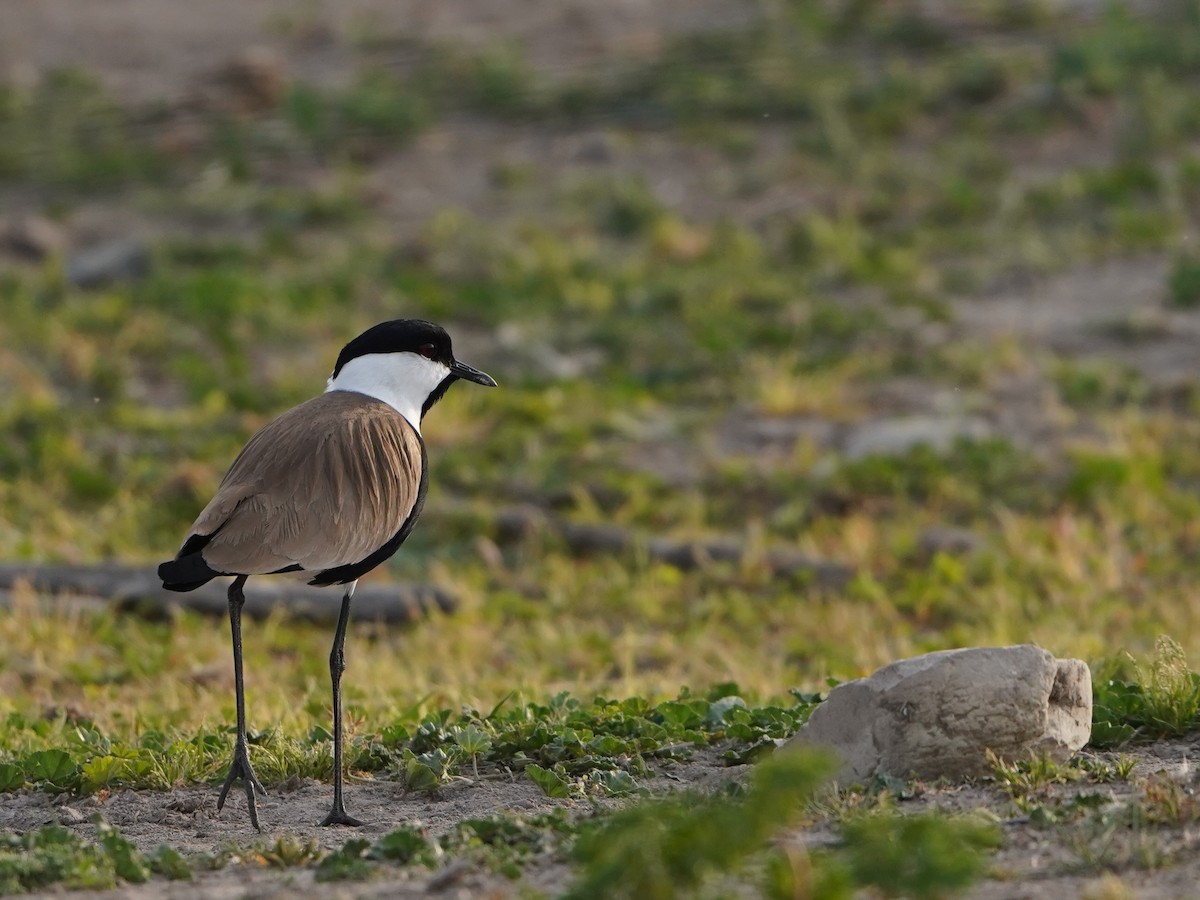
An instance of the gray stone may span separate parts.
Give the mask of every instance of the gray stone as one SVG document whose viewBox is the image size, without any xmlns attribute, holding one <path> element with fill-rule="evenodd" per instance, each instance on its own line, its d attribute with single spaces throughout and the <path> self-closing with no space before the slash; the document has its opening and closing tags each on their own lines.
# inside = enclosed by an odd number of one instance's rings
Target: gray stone
<svg viewBox="0 0 1200 900">
<path fill-rule="evenodd" d="M 65 248 L 67 243 L 66 233 L 62 227 L 42 216 L 30 215 L 12 222 L 0 229 L 0 243 L 17 256 L 37 261 L 62 252 Z"/>
<path fill-rule="evenodd" d="M 920 535 L 918 541 L 918 549 L 922 556 L 930 558 L 940 553 L 950 555 L 968 555 L 978 550 L 983 544 L 982 539 L 975 533 L 966 529 L 943 527 L 932 527 L 924 530 Z"/>
<path fill-rule="evenodd" d="M 66 266 L 66 278 L 73 285 L 84 288 L 100 287 L 115 281 L 139 278 L 148 272 L 150 264 L 150 254 L 145 245 L 136 239 L 117 239 L 90 247 L 71 255 Z"/>
<path fill-rule="evenodd" d="M 66 826 L 72 826 L 81 824 L 87 821 L 87 817 L 83 813 L 71 806 L 61 806 L 58 810 L 59 823 Z"/>
<path fill-rule="evenodd" d="M 844 784 L 865 782 L 876 775 L 960 778 L 984 774 L 989 770 L 988 751 L 1008 762 L 1042 753 L 1063 761 L 1085 745 L 1090 737 L 1092 698 L 1090 671 L 1084 661 L 1058 658 L 1032 644 L 1007 647 L 973 648 L 937 652 L 892 663 L 868 677 L 836 686 L 788 745 L 821 745 L 836 751 L 842 762 L 837 781 Z"/>
<path fill-rule="evenodd" d="M 978 441 L 990 438 L 993 433 L 991 426 L 983 419 L 967 416 L 908 416 L 866 422 L 854 428 L 845 439 L 844 456 L 849 461 L 857 461 L 870 456 L 881 455 L 885 456 L 902 454 L 918 446 L 927 446 L 939 452 L 946 452 L 959 439 Z"/>
</svg>

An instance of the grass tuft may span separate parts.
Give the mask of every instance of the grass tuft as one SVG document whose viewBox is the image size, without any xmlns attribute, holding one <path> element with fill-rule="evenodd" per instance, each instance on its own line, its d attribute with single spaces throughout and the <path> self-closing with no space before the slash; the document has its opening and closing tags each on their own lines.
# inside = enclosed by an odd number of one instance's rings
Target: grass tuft
<svg viewBox="0 0 1200 900">
<path fill-rule="evenodd" d="M 1096 686 L 1092 743 L 1098 747 L 1117 746 L 1135 739 L 1145 740 L 1186 734 L 1200 725 L 1200 676 L 1190 669 L 1181 646 L 1174 639 L 1161 634 L 1156 641 L 1153 658 L 1146 664 L 1128 659 L 1138 679 L 1134 682 L 1112 679 Z"/>
</svg>

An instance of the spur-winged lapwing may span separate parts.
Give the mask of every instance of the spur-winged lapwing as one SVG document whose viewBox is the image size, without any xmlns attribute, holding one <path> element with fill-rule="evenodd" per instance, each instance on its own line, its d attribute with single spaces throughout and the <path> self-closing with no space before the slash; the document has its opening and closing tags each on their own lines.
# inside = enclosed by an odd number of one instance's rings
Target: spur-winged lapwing
<svg viewBox="0 0 1200 900">
<path fill-rule="evenodd" d="M 324 393 L 282 414 L 255 434 L 237 456 L 214 497 L 198 516 L 176 557 L 157 568 L 167 590 L 190 591 L 221 575 L 235 576 L 228 590 L 235 677 L 237 732 L 233 759 L 216 806 L 220 810 L 234 781 L 243 780 L 252 824 L 259 828 L 255 792 L 266 794 L 251 766 L 248 755 L 242 665 L 241 613 L 248 576 L 289 573 L 317 586 L 346 585 L 330 657 L 334 737 L 334 797 L 331 811 L 321 824 L 361 825 L 344 808 L 340 681 L 344 666 L 344 639 L 356 580 L 392 556 L 410 533 L 422 509 L 428 486 L 426 450 L 419 428 L 424 415 L 457 379 L 495 387 L 494 378 L 454 358 L 450 337 L 442 327 L 422 320 L 394 320 L 376 325 L 347 344 L 340 353 Z"/>
</svg>

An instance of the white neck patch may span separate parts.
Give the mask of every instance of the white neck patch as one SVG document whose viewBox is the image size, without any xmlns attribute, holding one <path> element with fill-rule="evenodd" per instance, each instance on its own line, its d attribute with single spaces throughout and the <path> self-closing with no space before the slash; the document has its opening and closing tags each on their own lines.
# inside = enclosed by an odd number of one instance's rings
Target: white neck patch
<svg viewBox="0 0 1200 900">
<path fill-rule="evenodd" d="M 326 391 L 342 390 L 361 393 L 383 401 L 401 413 L 420 434 L 421 411 L 426 399 L 450 373 L 449 367 L 411 352 L 367 354 L 347 362 L 336 376 L 328 379 Z"/>
</svg>

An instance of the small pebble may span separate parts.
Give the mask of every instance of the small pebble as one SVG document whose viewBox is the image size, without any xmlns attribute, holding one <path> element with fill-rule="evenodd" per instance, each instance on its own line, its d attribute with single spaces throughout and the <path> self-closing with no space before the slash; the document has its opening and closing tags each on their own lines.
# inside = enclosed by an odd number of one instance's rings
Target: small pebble
<svg viewBox="0 0 1200 900">
<path fill-rule="evenodd" d="M 63 806 L 59 808 L 58 815 L 60 824 L 67 826 L 72 826 L 81 824 L 87 821 L 87 817 L 80 811 L 70 806 Z"/>
</svg>

